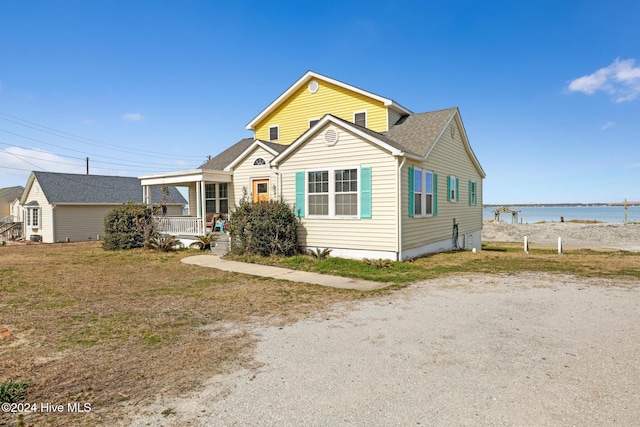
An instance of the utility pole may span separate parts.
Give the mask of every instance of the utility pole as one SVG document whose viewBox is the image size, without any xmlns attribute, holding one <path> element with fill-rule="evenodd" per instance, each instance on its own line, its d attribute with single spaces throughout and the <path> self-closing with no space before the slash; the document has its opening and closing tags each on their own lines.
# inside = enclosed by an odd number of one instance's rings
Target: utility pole
<svg viewBox="0 0 640 427">
<path fill-rule="evenodd" d="M 89 175 L 89 157 L 86 157 L 86 175 Z"/>
</svg>

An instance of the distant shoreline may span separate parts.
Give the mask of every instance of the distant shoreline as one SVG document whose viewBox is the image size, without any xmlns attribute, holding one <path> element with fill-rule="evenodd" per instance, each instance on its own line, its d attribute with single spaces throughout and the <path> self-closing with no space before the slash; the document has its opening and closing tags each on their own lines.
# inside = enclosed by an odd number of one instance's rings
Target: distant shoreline
<svg viewBox="0 0 640 427">
<path fill-rule="evenodd" d="M 612 202 L 610 203 L 539 203 L 525 204 L 521 203 L 511 204 L 487 204 L 483 205 L 483 208 L 514 207 L 581 207 L 585 207 L 608 206 L 617 207 L 624 206 L 625 202 Z M 640 206 L 640 201 L 630 201 L 626 203 L 627 206 Z"/>
</svg>

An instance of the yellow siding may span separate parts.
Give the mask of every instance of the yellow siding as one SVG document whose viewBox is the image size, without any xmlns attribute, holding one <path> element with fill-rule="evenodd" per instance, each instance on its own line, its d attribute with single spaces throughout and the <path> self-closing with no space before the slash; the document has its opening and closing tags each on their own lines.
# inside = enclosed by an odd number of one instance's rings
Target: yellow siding
<svg viewBox="0 0 640 427">
<path fill-rule="evenodd" d="M 402 171 L 402 185 L 403 191 L 402 198 L 403 232 L 402 236 L 403 250 L 418 247 L 428 242 L 435 242 L 451 239 L 453 231 L 453 218 L 458 224 L 459 237 L 482 229 L 482 178 L 472 162 L 462 140 L 459 124 L 456 119 L 445 131 L 425 162 L 407 162 Z M 431 170 L 438 175 L 438 215 L 433 217 L 415 218 L 408 217 L 408 170 L 410 166 Z M 447 202 L 447 178 L 450 174 L 457 177 L 459 181 L 459 202 Z M 469 207 L 468 200 L 468 180 L 477 181 L 477 204 Z M 450 126 L 456 126 L 456 131 L 453 137 L 450 131 Z M 427 235 L 429 240 L 424 241 Z"/>
<path fill-rule="evenodd" d="M 284 200 L 291 205 L 295 205 L 295 171 L 320 170 L 324 168 L 357 167 L 372 167 L 372 219 L 302 218 L 299 236 L 301 246 L 380 251 L 397 251 L 397 199 L 396 195 L 397 177 L 396 159 L 379 148 L 341 129 L 328 125 L 339 132 L 339 142 L 331 148 L 324 143 L 324 133 L 327 128 L 320 130 L 315 136 L 279 165 L 279 169 L 282 175 L 282 189 Z"/>
<path fill-rule="evenodd" d="M 333 84 L 318 79 L 319 87 L 317 93 L 310 93 L 306 84 L 301 87 L 272 112 L 255 125 L 255 138 L 262 140 L 269 141 L 269 127 L 279 125 L 280 136 L 278 141 L 272 141 L 284 144 L 290 144 L 309 128 L 309 120 L 318 119 L 329 113 L 353 123 L 353 113 L 367 111 L 367 127 L 375 131 L 382 132 L 388 130 L 388 120 L 386 108 L 381 102 Z"/>
<path fill-rule="evenodd" d="M 252 179 L 270 178 L 270 187 L 269 191 L 271 200 L 275 200 L 277 196 L 277 181 L 275 173 L 271 171 L 268 163 L 273 159 L 273 155 L 261 147 L 256 147 L 253 151 L 246 156 L 244 160 L 235 167 L 233 172 L 234 176 L 233 181 L 230 185 L 233 189 L 230 201 L 230 210 L 233 210 L 234 203 L 237 206 L 245 193 L 251 201 L 252 193 Z M 254 166 L 254 161 L 259 158 L 263 158 L 267 164 L 266 165 Z"/>
</svg>

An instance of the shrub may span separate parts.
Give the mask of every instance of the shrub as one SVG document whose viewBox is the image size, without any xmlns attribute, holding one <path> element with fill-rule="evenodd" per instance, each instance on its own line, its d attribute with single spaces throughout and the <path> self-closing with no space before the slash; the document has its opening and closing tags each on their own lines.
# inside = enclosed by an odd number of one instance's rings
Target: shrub
<svg viewBox="0 0 640 427">
<path fill-rule="evenodd" d="M 107 250 L 114 250 L 138 248 L 145 246 L 146 243 L 157 236 L 156 224 L 153 218 L 153 212 L 151 207 L 145 204 L 138 204 L 130 202 L 112 210 L 105 216 L 104 223 L 104 228 L 105 232 L 103 244 L 103 248 Z"/>
<path fill-rule="evenodd" d="M 290 256 L 298 253 L 297 220 L 293 208 L 283 202 L 273 201 L 252 204 L 244 197 L 230 217 L 229 226 L 229 233 L 231 237 L 231 251 L 236 254 L 255 254 L 263 256 L 279 255 Z"/>
</svg>

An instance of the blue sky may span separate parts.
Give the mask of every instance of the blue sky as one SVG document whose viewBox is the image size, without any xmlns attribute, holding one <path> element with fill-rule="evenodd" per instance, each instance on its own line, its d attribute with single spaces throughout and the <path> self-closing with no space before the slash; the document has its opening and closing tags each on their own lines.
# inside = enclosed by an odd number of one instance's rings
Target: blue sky
<svg viewBox="0 0 640 427">
<path fill-rule="evenodd" d="M 484 203 L 604 202 L 640 199 L 640 1 L 418 1 L 284 2 L 144 1 L 0 1 L 0 187 L 25 184 L 30 169 L 84 173 L 86 156 L 92 173 L 133 176 L 193 168 L 250 133 L 244 126 L 309 69 L 392 99 L 417 113 L 458 105 L 472 146 L 487 174 L 484 184 Z"/>
</svg>

